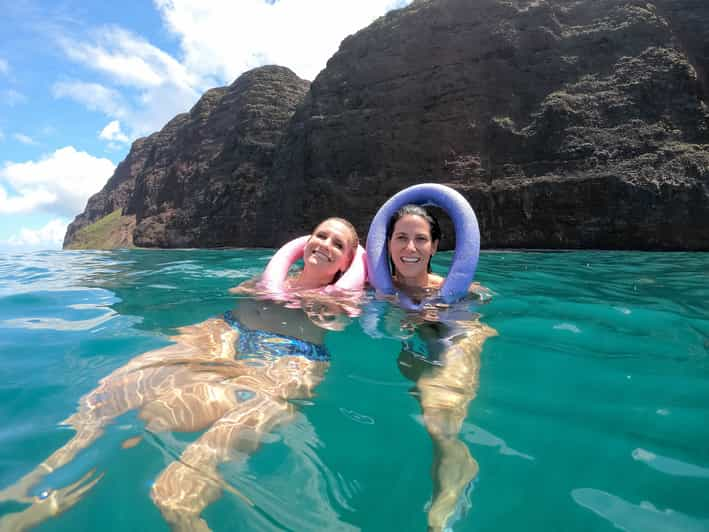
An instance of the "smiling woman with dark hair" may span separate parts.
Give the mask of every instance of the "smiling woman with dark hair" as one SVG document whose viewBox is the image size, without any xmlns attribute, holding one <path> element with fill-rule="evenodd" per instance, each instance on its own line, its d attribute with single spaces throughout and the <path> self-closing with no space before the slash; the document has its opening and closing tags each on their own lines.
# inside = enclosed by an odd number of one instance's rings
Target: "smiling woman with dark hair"
<svg viewBox="0 0 709 532">
<path fill-rule="evenodd" d="M 396 212 L 387 225 L 387 238 L 390 263 L 392 277 L 395 283 L 403 286 L 423 288 L 438 288 L 443 281 L 442 277 L 431 273 L 431 259 L 436 252 L 442 235 L 437 219 L 425 209 L 418 205 L 409 204 L 402 207 Z M 425 271 L 420 267 L 421 263 L 426 265 Z"/>
<path fill-rule="evenodd" d="M 435 217 L 424 208 L 418 205 L 411 204 L 401 207 L 388 222 L 386 234 L 387 240 L 390 244 L 389 253 L 391 273 L 393 278 L 397 279 L 397 271 L 396 266 L 392 257 L 392 243 L 406 245 L 409 241 L 406 229 L 419 230 L 418 237 L 430 240 L 431 244 L 431 254 L 428 259 L 427 266 L 427 273 L 431 274 L 431 259 L 437 250 L 442 234 L 438 221 Z M 398 233 L 394 239 L 394 228 L 399 221 L 406 216 L 409 223 L 399 224 L 398 229 Z M 439 276 L 433 276 L 429 283 L 432 281 L 439 285 L 442 280 Z M 428 224 L 427 228 L 418 220 Z M 418 262 L 415 256 L 411 261 Z"/>
<path fill-rule="evenodd" d="M 398 360 L 400 371 L 416 383 L 412 393 L 421 405 L 424 425 L 433 443 L 433 465 L 432 469 L 433 495 L 428 511 L 428 530 L 442 530 L 450 525 L 458 510 L 466 503 L 464 492 L 478 474 L 478 465 L 459 435 L 470 402 L 475 396 L 479 382 L 480 354 L 486 338 L 496 335 L 495 330 L 481 323 L 471 313 L 458 314 L 456 321 L 441 319 L 438 307 L 425 307 L 416 314 L 409 314 L 407 319 L 413 321 L 415 335 L 404 341 Z M 436 292 L 444 282 L 442 277 L 431 272 L 431 260 L 437 251 L 441 236 L 441 230 L 435 217 L 420 205 L 404 205 L 392 216 L 387 225 L 387 249 L 394 286 L 401 293 L 413 299 L 422 300 Z"/>
</svg>

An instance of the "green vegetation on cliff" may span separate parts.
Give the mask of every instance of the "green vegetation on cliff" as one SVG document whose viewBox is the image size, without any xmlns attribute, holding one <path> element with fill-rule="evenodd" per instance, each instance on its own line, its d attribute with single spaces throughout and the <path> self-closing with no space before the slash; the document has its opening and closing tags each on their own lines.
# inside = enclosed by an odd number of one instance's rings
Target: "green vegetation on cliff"
<svg viewBox="0 0 709 532">
<path fill-rule="evenodd" d="M 67 249 L 101 249 L 134 248 L 132 238 L 133 230 L 135 226 L 135 216 L 121 216 L 121 209 L 118 209 L 91 224 L 79 230 L 75 235 L 72 242 L 64 247 Z"/>
</svg>

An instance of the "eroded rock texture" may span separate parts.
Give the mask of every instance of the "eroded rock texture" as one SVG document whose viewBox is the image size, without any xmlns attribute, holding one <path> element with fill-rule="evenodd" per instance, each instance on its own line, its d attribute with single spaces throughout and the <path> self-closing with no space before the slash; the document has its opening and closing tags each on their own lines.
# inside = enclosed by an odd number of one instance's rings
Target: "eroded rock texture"
<svg viewBox="0 0 709 532">
<path fill-rule="evenodd" d="M 484 246 L 703 249 L 709 248 L 709 191 L 708 114 L 699 72 L 707 66 L 709 3 L 682 2 L 564 1 L 439 0 L 414 3 L 410 8 L 392 13 L 347 40 L 312 85 L 308 98 L 290 126 L 286 154 L 276 168 L 289 198 L 300 197 L 302 201 L 283 203 L 291 223 L 299 210 L 307 215 L 301 231 L 331 212 L 349 215 L 363 231 L 378 205 L 397 190 L 420 181 L 449 183 L 468 196 L 479 217 Z M 282 237 L 291 232 L 281 225 Z"/>
<path fill-rule="evenodd" d="M 533 0 L 423 0 L 389 14 L 346 40 L 305 94 L 306 83 L 294 81 L 281 119 L 260 127 L 268 148 L 250 140 L 251 122 L 241 109 L 264 91 L 242 91 L 230 101 L 218 89 L 203 96 L 216 100 L 211 112 L 199 112 L 201 103 L 166 126 L 172 136 L 154 144 L 142 169 L 135 174 L 135 188 L 125 210 L 137 214 L 136 244 L 155 246 L 280 245 L 285 239 L 308 231 L 322 218 L 337 214 L 353 220 L 363 234 L 379 205 L 393 193 L 410 184 L 428 181 L 450 184 L 469 198 L 479 217 L 484 247 L 709 249 L 709 112 L 705 101 L 709 90 L 709 2 L 702 0 Z M 281 102 L 280 88 L 271 88 L 272 100 Z"/>
<path fill-rule="evenodd" d="M 68 230 L 65 244 L 79 227 L 95 221 L 119 206 L 124 214 L 136 216 L 137 223 L 133 237 L 135 245 L 149 247 L 212 247 L 246 245 L 253 241 L 251 227 L 257 220 L 262 196 L 271 190 L 264 182 L 270 173 L 275 149 L 298 102 L 302 101 L 309 85 L 288 69 L 274 65 L 253 70 L 239 77 L 232 85 L 207 91 L 189 112 L 176 116 L 159 132 L 135 142 L 128 156 L 101 192 L 90 199 L 86 211 L 75 220 Z"/>
</svg>

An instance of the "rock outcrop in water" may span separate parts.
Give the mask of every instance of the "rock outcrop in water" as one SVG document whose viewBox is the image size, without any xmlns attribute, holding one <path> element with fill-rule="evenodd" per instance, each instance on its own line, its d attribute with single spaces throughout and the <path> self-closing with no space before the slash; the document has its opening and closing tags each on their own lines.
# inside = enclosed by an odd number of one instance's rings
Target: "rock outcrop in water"
<svg viewBox="0 0 709 532">
<path fill-rule="evenodd" d="M 309 231 L 318 220 L 331 215 L 346 215 L 363 233 L 379 205 L 391 194 L 411 184 L 428 180 L 452 185 L 469 198 L 479 218 L 483 245 L 505 247 L 668 249 L 709 249 L 709 23 L 709 3 L 702 0 L 623 1 L 619 0 L 425 0 L 389 14 L 346 40 L 309 88 L 300 80 L 269 86 L 275 102 L 289 101 L 265 130 L 267 150 L 255 141 L 243 146 L 252 120 L 240 108 L 263 94 L 263 88 L 230 100 L 214 96 L 221 113 L 199 113 L 201 102 L 187 115 L 179 115 L 161 133 L 136 142 L 128 157 L 75 223 L 93 220 L 120 204 L 126 214 L 136 214 L 135 244 L 146 246 L 275 246 L 294 235 Z M 243 75 L 229 90 L 265 72 L 286 72 L 269 66 Z M 226 127 L 226 123 L 243 123 L 242 129 Z"/>
</svg>

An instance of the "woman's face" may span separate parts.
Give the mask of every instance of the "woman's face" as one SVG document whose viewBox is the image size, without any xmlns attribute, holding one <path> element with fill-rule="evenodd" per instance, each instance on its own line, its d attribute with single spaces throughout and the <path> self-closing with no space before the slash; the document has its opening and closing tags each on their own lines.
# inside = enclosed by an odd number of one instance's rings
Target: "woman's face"
<svg viewBox="0 0 709 532">
<path fill-rule="evenodd" d="M 423 278 L 427 274 L 429 260 L 437 250 L 438 242 L 431 239 L 431 230 L 429 222 L 420 216 L 411 214 L 405 214 L 395 223 L 391 238 L 388 244 L 388 250 L 398 276 L 405 278 Z"/>
<path fill-rule="evenodd" d="M 311 236 L 304 249 L 304 262 L 306 268 L 317 268 L 320 274 L 334 276 L 338 271 L 342 272 L 346 271 L 354 253 L 351 231 L 347 226 L 336 220 L 326 220 L 317 227 Z"/>
</svg>

